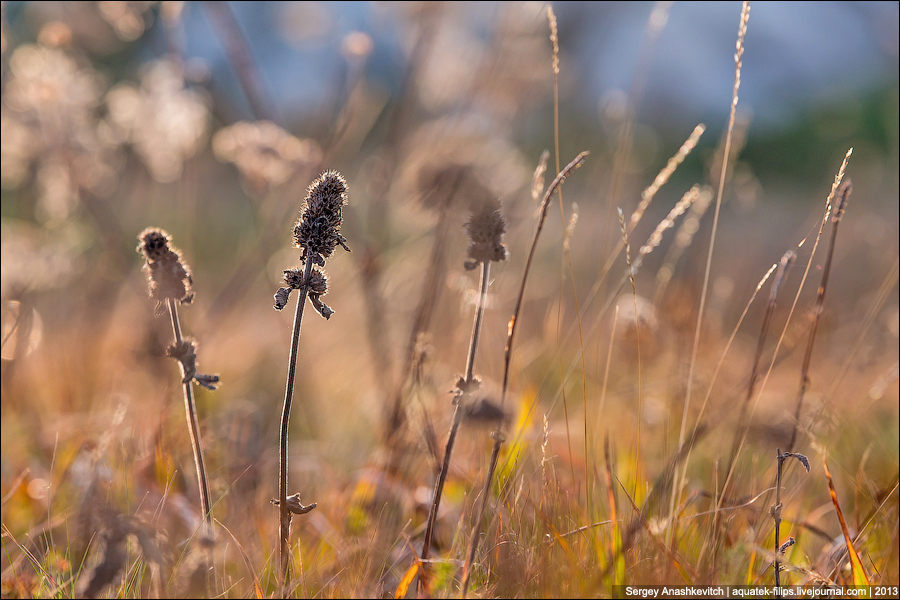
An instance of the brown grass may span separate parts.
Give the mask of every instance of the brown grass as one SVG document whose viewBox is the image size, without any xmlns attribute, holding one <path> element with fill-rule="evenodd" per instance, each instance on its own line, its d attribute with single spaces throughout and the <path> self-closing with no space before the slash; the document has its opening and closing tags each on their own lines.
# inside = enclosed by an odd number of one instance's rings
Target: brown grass
<svg viewBox="0 0 900 600">
<path fill-rule="evenodd" d="M 420 4 L 357 6 L 373 19 L 346 33 L 341 8 L 304 3 L 267 6 L 279 19 L 271 33 L 328 73 L 322 103 L 302 115 L 286 100 L 240 7 L 128 3 L 121 11 L 91 3 L 4 6 L 3 143 L 2 429 L 0 594 L 4 597 L 612 597 L 625 585 L 792 585 L 815 588 L 898 582 L 898 270 L 896 90 L 876 102 L 854 97 L 852 118 L 833 118 L 813 104 L 788 135 L 751 124 L 746 110 L 759 90 L 765 19 L 749 31 L 743 6 L 734 64 L 728 47 L 710 54 L 728 76 L 703 71 L 722 97 L 721 112 L 654 126 L 657 53 L 686 8 L 663 1 L 651 10 L 642 42 L 634 39 L 631 83 L 614 97 L 593 98 L 580 48 L 587 19 L 574 22 L 572 6 Z M 147 222 L 166 226 L 195 269 L 169 267 L 176 280 L 150 290 L 168 319 L 156 318 L 132 243 Z M 339 214 L 299 220 L 292 248 L 286 226 L 324 169 L 340 169 L 353 193 Z M 213 24 L 236 94 L 216 67 L 206 74 L 178 48 L 197 10 Z M 223 388 L 198 371 L 197 355 L 222 374 Z M 269 307 L 280 306 L 300 291 L 294 319 Z M 161 39 L 170 55 L 148 62 Z M 856 195 L 844 215 L 851 173 Z M 307 301 L 323 318 L 304 318 Z M 558 195 L 560 222 L 548 211 Z"/>
</svg>

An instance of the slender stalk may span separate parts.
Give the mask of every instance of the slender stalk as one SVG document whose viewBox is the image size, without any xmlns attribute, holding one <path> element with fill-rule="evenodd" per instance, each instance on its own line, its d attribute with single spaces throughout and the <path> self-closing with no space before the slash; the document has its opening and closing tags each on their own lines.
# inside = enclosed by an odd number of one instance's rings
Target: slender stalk
<svg viewBox="0 0 900 600">
<path fill-rule="evenodd" d="M 565 167 L 559 173 L 547 189 L 541 203 L 541 211 L 536 231 L 528 257 L 514 311 L 508 325 L 508 336 L 505 353 L 504 377 L 501 392 L 501 409 L 505 406 L 505 397 L 508 385 L 511 351 L 518 318 L 522 306 L 527 279 L 536 250 L 537 243 L 544 224 L 549 206 L 550 199 L 569 174 L 582 165 L 589 153 L 588 151 L 583 151 Z"/>
<path fill-rule="evenodd" d="M 182 374 L 183 388 L 187 423 L 190 434 L 191 441 L 197 473 L 201 500 L 201 507 L 207 535 L 212 535 L 212 517 L 208 481 L 204 461 L 198 421 L 192 387 L 192 379 L 186 379 L 185 365 L 179 361 Z M 174 298 L 166 298 L 166 304 L 170 315 L 176 345 L 181 345 L 183 338 L 176 304 Z"/>
<path fill-rule="evenodd" d="M 781 500 L 781 484 L 783 464 L 785 459 L 778 447 L 777 452 L 776 498 L 775 503 L 771 509 L 770 513 L 774 521 L 774 540 L 775 552 L 774 569 L 775 593 L 777 598 L 782 597 L 779 590 L 780 584 L 780 572 L 779 549 L 781 514 L 782 503 Z"/>
<path fill-rule="evenodd" d="M 726 495 L 728 485 L 736 457 L 746 435 L 749 425 L 746 418 L 748 409 L 760 376 L 759 368 L 769 329 L 776 308 L 778 294 L 782 285 L 786 280 L 788 272 L 796 257 L 796 251 L 788 250 L 782 257 L 778 264 L 776 274 L 771 287 L 765 313 L 757 343 L 756 350 L 745 397 L 737 423 L 740 432 L 734 438 L 726 471 L 727 475 L 722 491 L 722 497 Z"/>
<path fill-rule="evenodd" d="M 784 544 L 780 544 L 780 526 L 782 521 L 781 514 L 782 507 L 781 496 L 781 485 L 783 466 L 785 460 L 792 457 L 797 459 L 805 468 L 808 474 L 810 470 L 810 465 L 806 456 L 788 451 L 782 454 L 779 447 L 777 453 L 776 496 L 775 504 L 771 506 L 770 513 L 774 522 L 774 541 L 775 557 L 774 562 L 775 598 L 782 598 L 780 587 L 780 576 L 781 562 L 779 557 L 784 553 L 784 550 L 794 544 L 794 539 L 790 538 Z"/>
<path fill-rule="evenodd" d="M 480 333 L 483 319 L 484 309 L 486 304 L 490 273 L 490 261 L 482 261 L 482 276 L 479 300 L 474 319 L 473 328 L 467 359 L 466 370 L 466 382 L 471 383 L 474 379 L 474 364 L 476 351 L 480 337 Z"/>
<path fill-rule="evenodd" d="M 457 399 L 439 474 L 434 487 L 432 502 L 427 522 L 421 555 L 421 575 L 419 581 L 419 590 L 424 590 L 427 583 L 427 562 L 433 537 L 433 533 L 444 486 L 449 469 L 451 456 L 457 434 L 464 415 L 462 408 L 464 396 Z M 478 305 L 476 309 L 466 365 L 465 383 L 466 387 L 474 381 L 474 362 L 480 335 L 489 282 L 490 261 L 481 261 L 482 270 L 481 289 Z"/>
<path fill-rule="evenodd" d="M 502 443 L 505 441 L 505 436 L 497 430 L 491 434 L 494 442 L 490 458 L 489 468 L 482 492 L 481 504 L 476 518 L 472 536 L 469 543 L 466 560 L 464 566 L 462 583 L 460 589 L 460 598 L 465 599 L 467 594 L 472 568 L 478 545 L 478 537 L 479 525 L 484 515 L 490 494 L 490 490 L 497 464 Z"/>
<path fill-rule="evenodd" d="M 817 292 L 817 296 L 813 314 L 813 322 L 808 340 L 801 371 L 801 378 L 794 418 L 794 425 L 790 441 L 788 445 L 788 452 L 793 450 L 799 430 L 799 420 L 805 394 L 810 382 L 809 371 L 814 343 L 820 318 L 823 308 L 825 294 L 829 278 L 838 228 L 852 187 L 849 178 L 841 184 L 838 192 L 840 199 L 832 218 L 833 224 L 832 234 L 822 272 L 822 279 Z"/>
<path fill-rule="evenodd" d="M 742 9 L 735 55 L 734 55 L 736 66 L 731 107 L 723 154 L 723 159 L 706 262 L 693 344 L 688 372 L 679 437 L 679 447 L 684 443 L 695 369 L 700 342 L 717 231 L 734 129 L 736 110 L 741 79 L 742 56 L 744 51 L 744 40 L 747 29 L 750 6 L 749 0 L 745 0 Z M 674 521 L 672 517 L 675 507 L 675 498 L 680 486 L 676 480 L 676 485 L 673 485 L 669 508 L 668 533 L 667 542 L 670 546 L 675 538 L 675 531 L 671 525 Z"/>
<path fill-rule="evenodd" d="M 294 321 L 284 403 L 281 422 L 280 437 L 279 505 L 280 517 L 280 551 L 283 592 L 286 592 L 290 582 L 289 559 L 289 539 L 291 515 L 288 509 L 287 496 L 288 455 L 288 440 L 289 420 L 291 408 L 302 319 L 309 288 L 308 284 L 314 261 L 310 257 L 305 261 L 303 284 L 299 291 L 299 296 Z"/>
<path fill-rule="evenodd" d="M 501 409 L 505 406 L 504 402 L 508 384 L 512 345 L 520 311 L 522 306 L 528 276 L 535 253 L 540 234 L 544 224 L 551 199 L 568 175 L 582 164 L 588 155 L 588 150 L 577 155 L 556 177 L 547 189 L 542 200 L 540 217 L 528 257 L 514 311 L 508 325 L 508 336 L 505 351 L 504 377 L 501 392 Z M 496 468 L 501 447 L 506 438 L 502 432 L 498 430 L 492 432 L 491 436 L 494 440 L 489 469 L 486 479 L 480 512 L 474 526 L 467 558 L 464 568 L 464 580 L 461 590 L 461 597 L 465 598 L 472 563 L 478 547 L 478 539 L 481 518 L 486 507 L 487 498 Z"/>
</svg>

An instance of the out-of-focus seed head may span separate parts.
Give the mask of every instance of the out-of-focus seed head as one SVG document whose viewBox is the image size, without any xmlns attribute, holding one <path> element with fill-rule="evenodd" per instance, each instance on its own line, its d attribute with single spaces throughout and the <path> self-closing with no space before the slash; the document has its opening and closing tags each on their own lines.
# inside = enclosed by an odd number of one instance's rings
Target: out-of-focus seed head
<svg viewBox="0 0 900 600">
<path fill-rule="evenodd" d="M 508 260 L 508 251 L 502 240 L 506 230 L 506 220 L 502 214 L 500 201 L 492 197 L 485 197 L 469 203 L 470 218 L 465 226 L 470 240 L 468 248 L 468 259 L 465 263 L 465 269 L 471 270 L 477 267 L 478 263 L 483 262 Z"/>
<path fill-rule="evenodd" d="M 490 193 L 476 177 L 472 166 L 454 163 L 437 165 L 427 164 L 420 169 L 417 176 L 417 184 L 421 205 L 428 210 L 444 211 L 451 208 L 463 199 Z"/>
<path fill-rule="evenodd" d="M 163 230 L 151 227 L 144 230 L 138 237 L 140 242 L 136 250 L 144 255 L 146 262 L 144 268 L 148 276 L 149 297 L 161 304 L 168 299 L 173 299 L 185 304 L 190 304 L 193 298 L 191 269 L 184 261 L 179 250 L 171 245 L 169 235 Z"/>
<path fill-rule="evenodd" d="M 187 383 L 194 381 L 206 389 L 213 390 L 217 389 L 220 379 L 218 375 L 210 375 L 197 372 L 197 358 L 196 354 L 197 344 L 192 338 L 185 338 L 178 342 L 174 342 L 167 348 L 166 352 L 167 356 L 176 360 L 182 364 L 184 375 L 182 383 Z"/>
<path fill-rule="evenodd" d="M 347 202 L 347 184 L 343 176 L 336 171 L 326 171 L 310 185 L 300 217 L 293 229 L 294 246 L 301 248 L 303 260 L 312 260 L 315 264 L 324 265 L 325 259 L 329 258 L 338 244 L 348 251 L 345 238 L 340 234 L 342 219 L 342 208 Z"/>
<path fill-rule="evenodd" d="M 479 423 L 493 423 L 507 421 L 511 416 L 495 402 L 488 398 L 482 398 L 473 402 L 466 404 L 464 408 L 464 416 L 467 421 Z"/>
</svg>

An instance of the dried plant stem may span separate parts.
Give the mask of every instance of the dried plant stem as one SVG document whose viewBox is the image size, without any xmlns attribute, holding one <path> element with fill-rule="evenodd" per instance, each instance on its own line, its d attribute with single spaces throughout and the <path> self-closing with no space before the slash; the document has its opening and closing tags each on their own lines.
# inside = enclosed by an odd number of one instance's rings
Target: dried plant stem
<svg viewBox="0 0 900 600">
<path fill-rule="evenodd" d="M 184 364 L 179 361 L 179 365 L 181 366 L 186 415 L 192 446 L 197 473 L 201 499 L 201 506 L 207 536 L 212 536 L 212 520 L 208 481 L 204 461 L 199 427 L 192 387 L 193 378 L 184 382 L 186 375 Z M 176 304 L 174 298 L 167 298 L 166 303 L 171 319 L 176 346 L 181 345 L 183 338 Z"/>
<path fill-rule="evenodd" d="M 813 311 L 813 320 L 801 370 L 801 380 L 798 394 L 791 439 L 788 445 L 788 452 L 792 451 L 799 431 L 799 420 L 805 394 L 809 384 L 809 370 L 815 338 L 824 302 L 824 298 L 829 278 L 838 228 L 846 206 L 852 188 L 849 178 L 840 185 L 838 193 L 840 198 L 832 218 L 833 224 L 832 233 L 822 273 L 822 277 Z"/>
<path fill-rule="evenodd" d="M 642 370 L 641 349 L 640 322 L 637 304 L 636 286 L 634 277 L 635 269 L 631 259 L 630 244 L 628 240 L 627 229 L 622 209 L 618 207 L 618 216 L 628 269 L 628 277 L 630 281 L 632 290 L 637 353 L 638 402 L 637 421 L 637 435 L 635 445 L 635 464 L 640 466 L 640 461 L 642 413 Z M 636 496 L 637 476 L 635 476 L 632 496 Z"/>
<path fill-rule="evenodd" d="M 564 237 L 564 254 L 568 268 L 575 306 L 575 315 L 578 329 L 582 372 L 582 383 L 584 422 L 584 447 L 585 459 L 584 472 L 588 519 L 593 518 L 590 476 L 590 464 L 587 397 L 587 382 L 581 312 L 570 251 L 570 240 L 577 218 L 577 210 L 573 204 L 573 214 Z M 558 22 L 552 6 L 548 4 L 547 13 L 552 49 L 553 92 L 554 102 L 554 152 L 556 171 L 560 171 L 559 132 L 559 49 Z M 565 414 L 567 440 L 570 455 L 572 454 L 567 405 L 563 391 L 563 403 Z M 565 217 L 561 187 L 557 192 L 560 207 L 561 223 L 565 225 Z M 574 467 L 570 462 L 573 483 L 575 482 Z M 560 358 L 560 371 L 562 371 L 562 362 Z"/>
<path fill-rule="evenodd" d="M 822 233 L 831 213 L 833 199 L 841 183 L 853 149 L 851 147 L 846 154 L 835 178 L 830 193 L 826 199 L 825 210 L 811 249 L 810 255 L 787 317 L 785 324 L 772 352 L 772 356 L 765 374 L 762 378 L 746 419 L 751 420 L 771 374 L 778 361 L 782 358 L 779 353 L 787 335 L 790 324 L 801 294 L 804 288 L 806 279 L 811 268 Z M 726 487 L 729 480 L 726 479 Z M 800 243 L 801 247 L 805 241 Z"/>
<path fill-rule="evenodd" d="M 299 296 L 294 320 L 285 395 L 281 422 L 279 476 L 280 552 L 283 592 L 286 593 L 290 582 L 289 559 L 289 541 L 291 514 L 288 507 L 287 496 L 288 456 L 288 439 L 289 421 L 292 401 L 302 319 L 309 288 L 308 284 L 313 265 L 312 257 L 307 257 L 304 269 L 303 284 L 299 291 Z"/>
<path fill-rule="evenodd" d="M 434 529 L 444 486 L 449 469 L 451 456 L 457 434 L 464 415 L 463 406 L 465 399 L 465 393 L 457 399 L 439 473 L 434 488 L 431 507 L 429 512 L 421 554 L 421 568 L 419 582 L 419 591 L 424 590 L 427 585 L 428 573 L 427 562 L 430 552 Z M 465 376 L 466 387 L 475 381 L 474 370 L 475 357 L 479 340 L 490 277 L 490 261 L 481 261 L 482 274 L 480 294 L 476 310 L 467 358 Z"/>
<path fill-rule="evenodd" d="M 723 155 L 723 162 L 717 194 L 711 234 L 701 294 L 694 339 L 687 379 L 686 390 L 678 444 L 682 446 L 685 440 L 687 417 L 690 404 L 694 372 L 700 341 L 715 242 L 727 171 L 727 162 L 730 155 L 741 76 L 742 57 L 744 49 L 744 42 L 749 16 L 750 5 L 749 0 L 744 0 L 741 14 L 738 36 L 734 58 L 736 66 L 731 107 Z M 680 486 L 676 483 L 672 489 L 669 510 L 669 536 L 668 543 L 671 544 L 674 537 L 674 528 L 671 526 L 676 494 Z"/>
<path fill-rule="evenodd" d="M 776 598 L 782 597 L 780 591 L 780 575 L 781 563 L 779 558 L 786 548 L 795 543 L 792 537 L 784 544 L 780 544 L 780 526 L 782 521 L 781 514 L 782 507 L 781 496 L 781 485 L 783 466 L 785 459 L 792 457 L 796 458 L 805 466 L 807 473 L 811 469 L 807 458 L 803 455 L 790 452 L 789 451 L 782 454 L 779 447 L 777 450 L 777 467 L 775 491 L 776 495 L 775 503 L 769 510 L 774 522 L 774 547 L 775 551 L 774 568 L 775 594 Z"/>
<path fill-rule="evenodd" d="M 482 277 L 481 282 L 480 295 L 473 325 L 473 329 L 468 352 L 465 378 L 467 383 L 471 383 L 474 379 L 474 362 L 480 335 L 485 305 L 486 305 L 490 274 L 490 261 L 482 261 Z"/>
<path fill-rule="evenodd" d="M 491 453 L 489 467 L 482 492 L 482 496 L 480 506 L 474 522 L 472 534 L 470 538 L 466 559 L 464 566 L 462 581 L 460 589 L 460 598 L 466 598 L 473 564 L 478 545 L 478 541 L 480 526 L 490 495 L 490 490 L 494 474 L 495 473 L 502 444 L 505 440 L 505 436 L 497 430 L 490 435 L 494 440 L 493 447 Z"/>
<path fill-rule="evenodd" d="M 764 317 L 759 336 L 746 394 L 737 423 L 742 432 L 735 436 L 729 458 L 726 480 L 722 492 L 724 497 L 738 450 L 750 425 L 746 420 L 747 411 L 760 375 L 759 370 L 760 363 L 772 318 L 776 307 L 778 294 L 796 257 L 796 252 L 790 249 L 782 257 L 777 266 L 773 266 L 776 270 L 775 278 L 772 283 Z"/>
<path fill-rule="evenodd" d="M 559 173 L 547 189 L 541 203 L 540 215 L 536 231 L 528 257 L 514 311 L 508 325 L 508 337 L 505 349 L 505 358 L 504 375 L 501 393 L 501 408 L 505 408 L 505 396 L 507 390 L 512 347 L 516 326 L 524 297 L 527 280 L 536 250 L 537 243 L 545 221 L 550 201 L 553 195 L 568 175 L 581 165 L 589 154 L 589 151 L 583 151 L 564 168 Z"/>
<path fill-rule="evenodd" d="M 277 121 L 275 108 L 267 95 L 258 70 L 251 55 L 247 41 L 228 3 L 207 1 L 203 3 L 211 22 L 217 33 L 224 47 L 250 107 L 257 119 L 263 119 L 271 121 Z"/>
<path fill-rule="evenodd" d="M 538 240 L 544 224 L 551 199 L 568 175 L 581 165 L 589 154 L 588 150 L 579 154 L 560 172 L 548 187 L 542 200 L 539 220 L 527 261 L 514 311 L 508 325 L 508 336 L 505 352 L 504 376 L 501 392 L 501 408 L 505 407 L 505 400 L 508 384 L 511 359 L 511 352 L 516 326 L 523 301 L 528 276 L 535 253 Z M 492 432 L 491 436 L 494 440 L 490 464 L 485 483 L 481 507 L 475 522 L 466 562 L 464 566 L 464 579 L 461 590 L 461 597 L 466 597 L 468 582 L 471 571 L 471 565 L 477 552 L 481 518 L 485 509 L 490 487 L 496 468 L 501 447 L 506 438 L 504 434 L 498 430 Z"/>
</svg>

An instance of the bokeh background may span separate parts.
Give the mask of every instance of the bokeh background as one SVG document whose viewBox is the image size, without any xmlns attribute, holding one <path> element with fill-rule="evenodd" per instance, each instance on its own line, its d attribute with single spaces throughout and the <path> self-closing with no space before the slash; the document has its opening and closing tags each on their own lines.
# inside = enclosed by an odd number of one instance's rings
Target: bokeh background
<svg viewBox="0 0 900 600">
<path fill-rule="evenodd" d="M 598 472 L 605 435 L 619 451 L 623 478 L 648 489 L 678 445 L 687 371 L 714 211 L 691 211 L 644 261 L 632 293 L 617 285 L 625 270 L 616 207 L 630 214 L 655 176 L 699 122 L 708 127 L 697 147 L 658 195 L 630 239 L 633 253 L 692 184 L 717 185 L 734 78 L 734 53 L 740 2 L 553 3 L 559 31 L 558 159 L 554 151 L 554 80 L 546 3 L 4 2 L 2 20 L 2 478 L 4 545 L 31 549 L 39 562 L 75 579 L 69 548 L 86 547 L 73 523 L 90 499 L 139 517 L 180 543 L 196 523 L 197 492 L 176 367 L 164 354 L 172 332 L 148 299 L 135 237 L 148 225 L 166 229 L 192 268 L 196 299 L 181 312 L 185 330 L 198 340 L 200 368 L 222 376 L 221 390 L 196 392 L 217 514 L 264 581 L 275 544 L 278 429 L 292 312 L 271 309 L 281 272 L 300 260 L 289 236 L 308 185 L 325 168 L 342 171 L 351 189 L 343 230 L 351 249 L 328 260 L 330 321 L 309 312 L 303 327 L 291 438 L 291 477 L 304 499 L 320 502 L 299 533 L 310 594 L 367 594 L 393 590 L 408 565 L 431 491 L 436 446 L 442 446 L 452 410 L 449 391 L 464 366 L 479 276 L 464 269 L 466 194 L 446 192 L 447 177 L 463 177 L 463 188 L 502 199 L 511 259 L 495 266 L 476 370 L 494 394 L 502 377 L 507 326 L 536 224 L 532 180 L 543 150 L 550 150 L 546 180 L 583 149 L 592 152 L 551 207 L 529 284 L 511 370 L 511 422 L 520 435 L 513 462 L 526 483 L 551 460 L 558 520 L 568 529 L 604 518 L 583 509 L 586 488 L 604 490 Z M 898 4 L 894 2 L 754 3 L 746 39 L 733 159 L 724 195 L 689 423 L 705 422 L 711 431 L 688 464 L 689 489 L 715 489 L 729 449 L 763 314 L 764 291 L 749 311 L 715 381 L 712 375 L 743 310 L 767 269 L 805 238 L 772 325 L 799 349 L 779 361 L 752 417 L 740 491 L 753 495 L 768 484 L 775 448 L 790 436 L 801 356 L 830 229 L 826 229 L 790 324 L 787 319 L 836 173 L 848 148 L 854 191 L 836 243 L 806 404 L 804 454 L 829 456 L 849 510 L 861 520 L 875 505 L 885 528 L 870 561 L 897 583 L 898 313 Z M 462 524 L 481 486 L 490 442 L 485 428 L 464 429 L 439 542 L 448 555 L 465 551 Z M 790 499 L 812 515 L 793 559 L 812 565 L 838 531 L 821 474 L 801 480 Z M 2 556 L 4 594 L 50 593 L 40 570 L 26 570 L 18 549 Z M 240 555 L 227 543 L 223 593 L 243 596 L 251 589 Z M 505 573 L 500 558 L 490 594 L 550 593 Z M 745 556 L 718 563 L 711 580 L 736 583 L 755 567 Z M 564 593 L 592 593 L 560 573 Z M 735 535 L 765 546 L 763 527 Z M 649 567 L 630 572 L 634 581 L 655 578 Z M 578 214 L 565 255 L 563 241 L 574 211 Z"/>
</svg>

